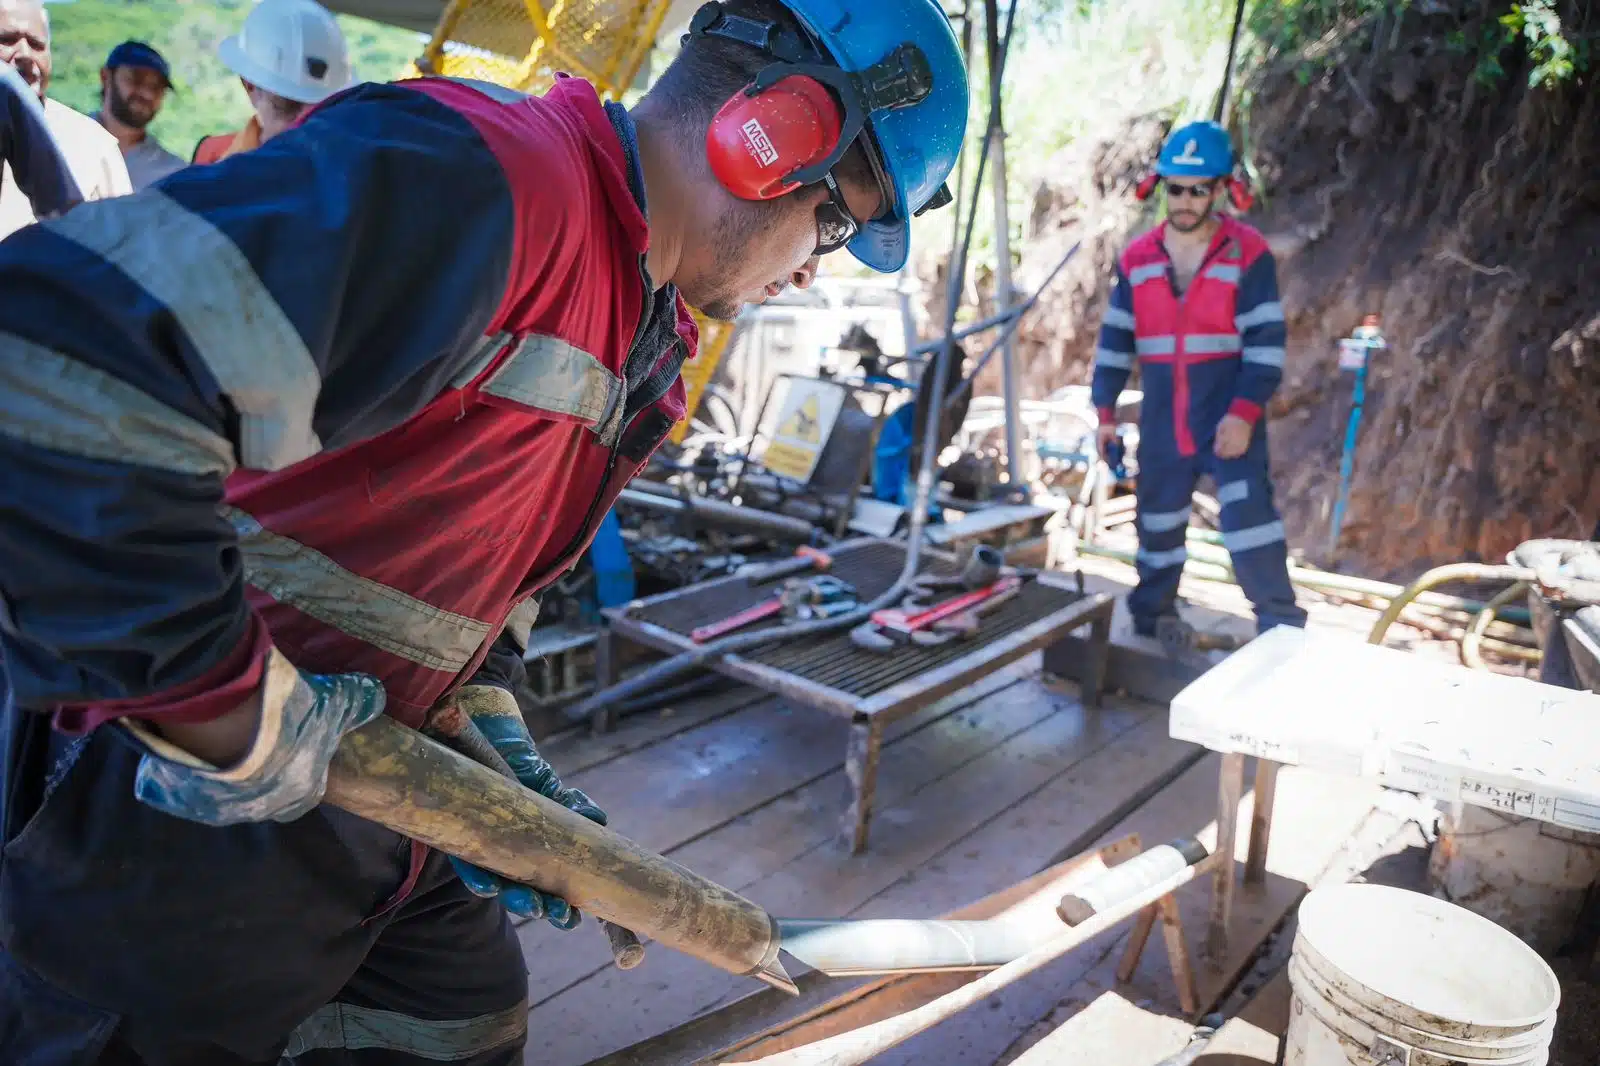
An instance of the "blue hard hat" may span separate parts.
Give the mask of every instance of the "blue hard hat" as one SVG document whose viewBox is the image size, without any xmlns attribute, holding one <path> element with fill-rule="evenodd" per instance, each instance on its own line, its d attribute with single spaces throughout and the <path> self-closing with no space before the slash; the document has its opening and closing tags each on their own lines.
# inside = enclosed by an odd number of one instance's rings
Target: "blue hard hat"
<svg viewBox="0 0 1600 1066">
<path fill-rule="evenodd" d="M 1225 129 L 1214 121 L 1196 121 L 1184 125 L 1174 130 L 1163 145 L 1155 171 L 1163 177 L 1217 178 L 1231 174 L 1234 168 L 1234 157 L 1231 141 Z"/>
<path fill-rule="evenodd" d="M 174 87 L 168 63 L 156 49 L 142 41 L 128 40 L 114 47 L 109 53 L 103 66 L 107 69 L 116 69 L 120 67 L 144 68 L 155 71 L 163 80 L 169 89 Z"/>
<path fill-rule="evenodd" d="M 944 183 L 954 167 L 965 137 L 969 105 L 968 79 L 957 38 L 942 7 L 933 0 L 781 0 L 842 71 L 858 74 L 872 70 L 874 77 L 860 79 L 869 89 L 885 86 L 911 90 L 917 101 L 889 107 L 883 94 L 866 101 L 865 125 L 879 166 L 895 200 L 886 212 L 864 226 L 847 247 L 856 258 L 878 272 L 897 272 L 908 259 L 910 219 L 924 210 L 948 204 L 950 195 Z"/>
</svg>

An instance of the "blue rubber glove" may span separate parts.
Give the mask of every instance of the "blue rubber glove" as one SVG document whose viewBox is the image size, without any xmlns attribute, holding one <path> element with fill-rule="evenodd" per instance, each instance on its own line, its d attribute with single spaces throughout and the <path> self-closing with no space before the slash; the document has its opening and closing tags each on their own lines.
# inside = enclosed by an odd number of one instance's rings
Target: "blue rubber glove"
<svg viewBox="0 0 1600 1066">
<path fill-rule="evenodd" d="M 270 821 L 291 822 L 321 803 L 332 757 L 345 734 L 377 718 L 385 707 L 385 693 L 379 681 L 365 674 L 304 675 L 275 649 L 269 652 L 261 693 L 261 721 L 253 747 L 236 765 L 220 770 L 182 750 L 137 723 L 124 720 L 123 725 L 145 748 L 136 776 L 134 793 L 140 801 L 174 816 L 213 826 Z"/>
<path fill-rule="evenodd" d="M 580 790 L 563 786 L 551 765 L 539 754 L 513 696 L 506 689 L 485 685 L 469 685 L 455 694 L 460 707 L 501 755 L 523 785 L 604 826 L 607 822 L 606 814 Z M 570 930 L 580 924 L 581 913 L 561 898 L 509 880 L 452 856 L 451 861 L 465 886 L 479 897 L 500 899 L 505 908 L 515 914 L 545 919 L 559 929 Z"/>
</svg>

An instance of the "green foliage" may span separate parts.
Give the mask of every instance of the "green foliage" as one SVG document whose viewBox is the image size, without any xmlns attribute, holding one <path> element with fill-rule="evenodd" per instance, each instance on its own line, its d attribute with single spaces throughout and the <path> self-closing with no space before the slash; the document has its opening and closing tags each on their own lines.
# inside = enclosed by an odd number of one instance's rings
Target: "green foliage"
<svg viewBox="0 0 1600 1066">
<path fill-rule="evenodd" d="M 1562 0 L 1524 0 L 1518 3 L 1488 5 L 1489 16 L 1464 23 L 1446 33 L 1445 46 L 1453 53 L 1474 58 L 1473 79 L 1486 86 L 1498 85 L 1507 75 L 1507 65 L 1522 61 L 1516 50 L 1519 44 L 1529 66 L 1528 82 L 1531 87 L 1553 90 L 1587 69 L 1588 40 L 1573 40 L 1565 35 L 1561 14 Z M 1248 21 L 1252 33 L 1272 55 L 1298 54 L 1293 73 L 1305 85 L 1317 71 L 1343 60 L 1338 48 L 1315 48 L 1315 44 L 1331 37 L 1333 42 L 1366 33 L 1378 18 L 1403 18 L 1413 5 L 1411 0 L 1255 0 Z"/>
<path fill-rule="evenodd" d="M 1560 83 L 1573 77 L 1578 67 L 1579 56 L 1572 43 L 1563 35 L 1560 17 L 1550 0 L 1530 0 L 1521 4 L 1513 4 L 1510 12 L 1500 18 L 1499 23 L 1505 30 L 1508 42 L 1520 37 L 1524 39 L 1528 55 L 1533 64 L 1528 79 L 1530 87 L 1554 88 Z"/>
<path fill-rule="evenodd" d="M 251 114 L 238 80 L 217 58 L 216 49 L 223 38 L 236 31 L 251 5 L 250 0 L 75 0 L 50 4 L 54 66 L 50 95 L 86 114 L 100 107 L 99 70 L 112 47 L 126 39 L 144 40 L 159 50 L 170 63 L 179 90 L 170 94 L 150 131 L 170 150 L 187 159 L 200 137 L 241 127 Z M 422 40 L 417 34 L 355 18 L 340 16 L 357 80 L 387 80 L 397 76 L 420 51 Z"/>
</svg>

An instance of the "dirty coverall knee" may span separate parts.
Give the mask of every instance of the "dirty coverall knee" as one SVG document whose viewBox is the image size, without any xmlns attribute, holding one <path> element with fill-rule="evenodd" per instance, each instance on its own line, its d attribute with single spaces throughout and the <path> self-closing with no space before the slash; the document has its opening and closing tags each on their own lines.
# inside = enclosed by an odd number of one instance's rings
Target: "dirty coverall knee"
<svg viewBox="0 0 1600 1066">
<path fill-rule="evenodd" d="M 212 828 L 166 815 L 135 800 L 132 785 L 140 753 L 110 728 L 76 739 L 51 730 L 46 717 L 16 711 L 0 673 L 4 852 L 0 853 L 0 1057 L 5 1066 L 403 1066 L 513 1066 L 522 1062 L 528 1011 L 526 968 L 505 908 L 468 892 L 444 856 L 429 852 L 418 871 L 408 839 L 327 805 L 293 821 Z M 397 905 L 391 901 L 415 873 L 414 889 Z"/>
</svg>

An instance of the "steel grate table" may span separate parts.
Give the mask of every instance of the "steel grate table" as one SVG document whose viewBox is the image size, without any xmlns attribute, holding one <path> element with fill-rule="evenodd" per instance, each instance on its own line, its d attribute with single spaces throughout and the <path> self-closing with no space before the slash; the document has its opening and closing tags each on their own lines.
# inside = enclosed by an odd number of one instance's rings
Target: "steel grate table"
<svg viewBox="0 0 1600 1066">
<path fill-rule="evenodd" d="M 1109 641 L 1112 600 L 1103 594 L 1084 594 L 1069 574 L 1043 573 L 985 619 L 977 636 L 932 647 L 909 645 L 888 655 L 869 652 L 852 645 L 847 629 L 778 643 L 727 656 L 707 665 L 710 669 L 799 703 L 846 717 L 852 722 L 846 767 L 854 794 L 843 828 L 853 853 L 866 848 L 882 734 L 889 724 L 1088 624 L 1094 666 L 1084 678 L 1084 699 L 1092 706 L 1098 703 Z M 610 685 L 615 642 L 618 638 L 670 653 L 693 649 L 690 631 L 772 597 L 780 584 L 753 586 L 740 575 L 669 592 L 604 612 L 607 623 L 597 650 L 598 684 Z M 854 585 L 862 602 L 886 592 L 905 565 L 904 543 L 864 538 L 834 547 L 831 574 Z M 923 549 L 919 573 L 954 573 L 959 567 L 954 557 Z M 595 717 L 595 729 L 603 732 L 611 726 L 611 712 L 602 709 Z M 774 621 L 738 631 L 749 632 L 781 623 Z"/>
</svg>

